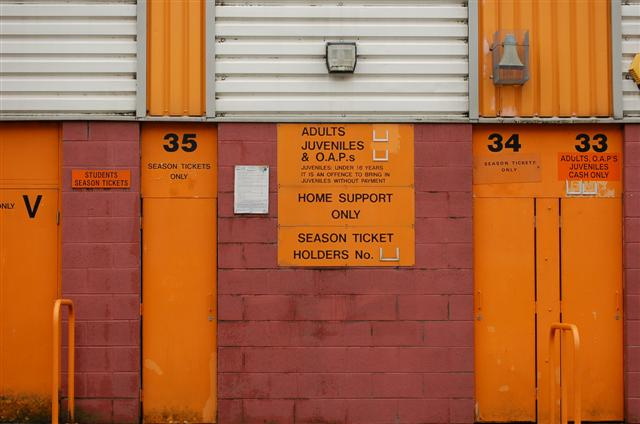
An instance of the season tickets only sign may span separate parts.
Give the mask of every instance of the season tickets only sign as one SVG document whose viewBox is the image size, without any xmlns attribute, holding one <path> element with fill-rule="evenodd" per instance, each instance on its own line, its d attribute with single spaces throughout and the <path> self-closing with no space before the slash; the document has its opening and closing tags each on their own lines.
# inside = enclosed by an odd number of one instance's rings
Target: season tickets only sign
<svg viewBox="0 0 640 424">
<path fill-rule="evenodd" d="M 620 197 L 622 192 L 622 166 L 623 160 L 621 127 L 614 125 L 502 125 L 475 125 L 473 132 L 473 173 L 474 197 L 554 197 L 558 198 L 573 197 Z"/>
<path fill-rule="evenodd" d="M 413 125 L 326 124 L 280 124 L 278 130 L 278 264 L 284 266 L 409 266 L 415 263 Z"/>
</svg>

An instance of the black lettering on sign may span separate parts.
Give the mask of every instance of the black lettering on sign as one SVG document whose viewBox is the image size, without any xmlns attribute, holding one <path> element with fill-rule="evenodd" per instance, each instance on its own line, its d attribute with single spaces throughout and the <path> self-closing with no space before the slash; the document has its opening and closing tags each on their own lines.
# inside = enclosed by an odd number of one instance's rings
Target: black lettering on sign
<svg viewBox="0 0 640 424">
<path fill-rule="evenodd" d="M 361 211 L 359 210 L 344 210 L 336 209 L 331 211 L 331 217 L 334 219 L 354 219 L 352 220 L 358 219 Z"/>
<path fill-rule="evenodd" d="M 15 204 L 14 202 L 0 202 L 0 209 L 5 209 L 10 210 L 14 208 Z"/>
<path fill-rule="evenodd" d="M 304 136 L 326 136 L 324 137 L 340 135 L 341 136 L 345 136 L 346 132 L 344 127 L 304 127 L 301 134 Z"/>
<path fill-rule="evenodd" d="M 356 243 L 384 243 L 393 242 L 394 233 L 354 233 L 353 238 Z"/>
<path fill-rule="evenodd" d="M 191 133 L 183 134 L 181 145 L 182 143 L 181 149 L 186 152 L 192 152 L 196 150 L 197 146 L 196 138 L 197 134 Z M 163 145 L 164 150 L 168 152 L 176 152 L 180 147 L 178 142 L 179 138 L 178 134 L 172 133 L 168 133 L 162 138 L 169 142 Z"/>
<path fill-rule="evenodd" d="M 349 259 L 349 251 L 347 250 L 328 249 L 324 250 L 311 250 L 306 249 L 302 250 L 293 250 L 293 259 L 314 260 L 335 260 L 340 259 L 344 260 Z"/>
<path fill-rule="evenodd" d="M 489 151 L 496 153 L 501 151 L 505 148 L 511 149 L 515 152 L 519 152 L 520 148 L 522 147 L 519 141 L 519 134 L 516 133 L 511 135 L 503 146 L 503 136 L 498 133 L 493 133 L 488 136 L 488 140 L 494 143 L 487 145 Z"/>
<path fill-rule="evenodd" d="M 338 242 L 347 243 L 347 235 L 343 233 L 298 233 L 298 242 L 301 243 L 340 243 Z"/>
<path fill-rule="evenodd" d="M 40 204 L 42 199 L 42 195 L 40 194 L 36 196 L 36 200 L 34 205 L 32 208 L 31 203 L 29 198 L 26 194 L 22 196 L 24 201 L 27 212 L 30 219 L 34 219 L 36 215 Z"/>
<path fill-rule="evenodd" d="M 310 203 L 319 202 L 328 203 L 332 202 L 332 193 L 328 192 L 329 193 L 298 193 L 298 203 L 303 202 Z"/>
<path fill-rule="evenodd" d="M 371 259 L 372 257 L 372 255 L 368 252 L 360 250 L 356 250 L 355 253 L 355 258 L 358 259 Z"/>
<path fill-rule="evenodd" d="M 591 138 L 587 134 L 581 133 L 576 136 L 576 140 L 580 142 L 580 144 L 576 144 L 575 147 L 576 151 L 583 153 L 589 151 L 592 147 L 595 152 L 601 153 L 604 152 L 608 149 L 607 139 L 608 140 L 607 136 L 603 134 L 596 134 Z M 598 144 L 591 146 L 590 141 L 591 139 L 595 142 Z"/>
</svg>

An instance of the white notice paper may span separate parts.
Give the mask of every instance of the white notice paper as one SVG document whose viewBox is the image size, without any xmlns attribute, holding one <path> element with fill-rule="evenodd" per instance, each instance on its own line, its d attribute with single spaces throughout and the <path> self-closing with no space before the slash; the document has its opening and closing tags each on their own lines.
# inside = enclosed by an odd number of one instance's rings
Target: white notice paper
<svg viewBox="0 0 640 424">
<path fill-rule="evenodd" d="M 269 166 L 235 166 L 234 199 L 234 213 L 239 214 L 267 214 L 269 207 Z"/>
</svg>

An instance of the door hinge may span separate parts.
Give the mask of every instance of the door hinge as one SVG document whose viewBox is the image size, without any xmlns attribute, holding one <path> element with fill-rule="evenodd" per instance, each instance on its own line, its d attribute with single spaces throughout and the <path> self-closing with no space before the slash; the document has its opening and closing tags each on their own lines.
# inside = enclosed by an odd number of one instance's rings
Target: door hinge
<svg viewBox="0 0 640 424">
<path fill-rule="evenodd" d="M 58 209 L 56 216 L 56 225 L 60 225 L 61 218 L 61 214 L 59 210 Z"/>
<path fill-rule="evenodd" d="M 141 231 L 143 227 L 143 220 L 142 216 L 140 216 L 139 220 L 139 224 Z"/>
<path fill-rule="evenodd" d="M 141 317 L 143 314 L 143 303 L 140 303 L 140 306 L 139 313 Z"/>
</svg>

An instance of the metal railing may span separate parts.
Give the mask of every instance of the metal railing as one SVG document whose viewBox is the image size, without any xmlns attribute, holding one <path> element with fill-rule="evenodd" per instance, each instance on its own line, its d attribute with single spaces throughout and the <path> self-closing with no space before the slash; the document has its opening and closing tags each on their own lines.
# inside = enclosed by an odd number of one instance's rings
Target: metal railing
<svg viewBox="0 0 640 424">
<path fill-rule="evenodd" d="M 68 323 L 68 382 L 67 386 L 68 398 L 68 419 L 70 423 L 74 423 L 74 362 L 75 358 L 74 354 L 75 348 L 75 314 L 72 300 L 67 299 L 57 299 L 54 304 L 53 315 L 53 372 L 51 400 L 52 404 L 52 424 L 59 424 L 59 410 L 58 397 L 60 386 L 59 375 L 60 377 L 60 354 L 61 348 L 60 325 L 60 312 L 62 306 L 69 306 Z"/>
<path fill-rule="evenodd" d="M 556 334 L 566 332 L 571 333 L 571 338 L 573 347 L 572 352 L 573 378 L 573 387 L 574 415 L 573 420 L 574 424 L 581 424 L 581 401 L 580 372 L 581 371 L 579 359 L 580 338 L 577 326 L 573 324 L 559 323 L 552 323 L 550 329 L 550 333 L 548 357 L 550 382 L 550 387 L 549 392 L 550 400 L 549 423 L 554 424 L 555 420 L 556 402 L 555 388 L 556 384 L 555 373 L 555 354 Z M 562 424 L 567 424 L 568 420 L 567 412 L 568 392 L 567 384 L 562 377 L 562 366 L 560 373 L 561 381 L 561 405 L 560 418 Z"/>
</svg>

